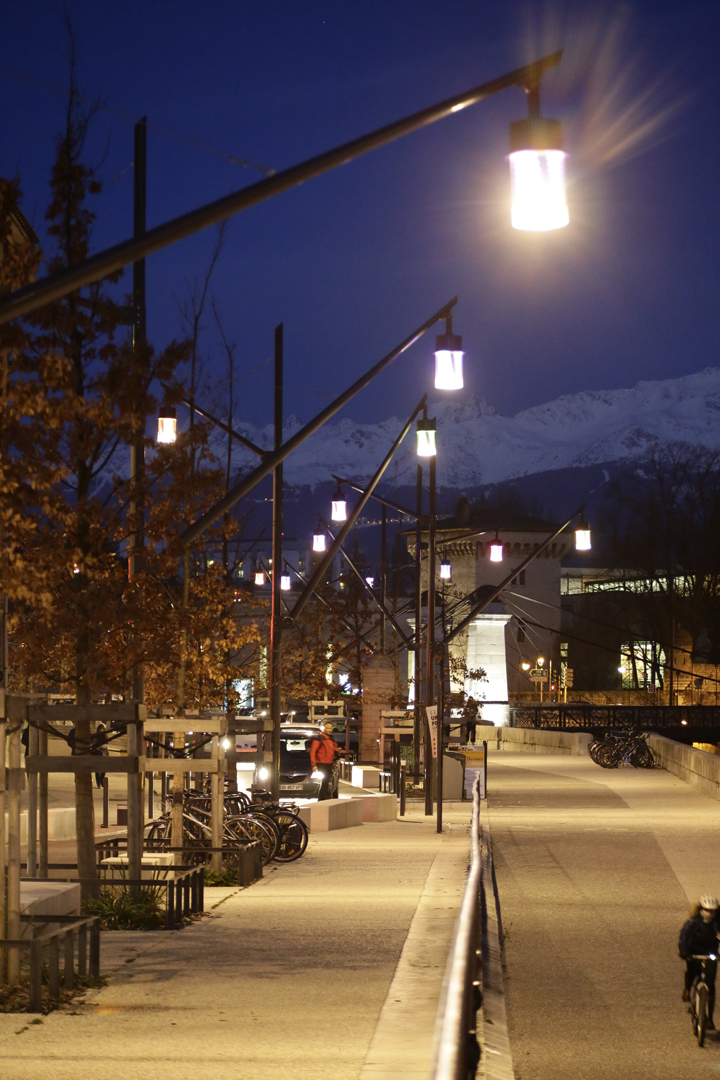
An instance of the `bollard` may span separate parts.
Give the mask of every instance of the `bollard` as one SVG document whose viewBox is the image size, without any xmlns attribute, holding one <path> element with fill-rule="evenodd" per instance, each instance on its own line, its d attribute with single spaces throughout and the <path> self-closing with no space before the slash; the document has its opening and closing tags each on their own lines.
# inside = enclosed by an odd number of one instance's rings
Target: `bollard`
<svg viewBox="0 0 720 1080">
<path fill-rule="evenodd" d="M 103 779 L 103 813 L 102 828 L 109 828 L 109 782 L 108 777 L 106 774 Z"/>
</svg>

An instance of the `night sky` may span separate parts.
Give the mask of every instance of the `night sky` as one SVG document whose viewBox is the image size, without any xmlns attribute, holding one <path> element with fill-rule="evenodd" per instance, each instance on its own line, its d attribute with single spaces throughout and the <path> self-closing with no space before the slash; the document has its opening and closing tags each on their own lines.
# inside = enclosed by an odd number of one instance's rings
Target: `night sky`
<svg viewBox="0 0 720 1080">
<path fill-rule="evenodd" d="M 226 336 L 237 348 L 237 417 L 259 424 L 270 421 L 273 327 L 284 320 L 286 348 L 286 411 L 307 419 L 455 293 L 461 295 L 454 322 L 466 349 L 467 389 L 506 415 L 578 390 L 616 388 L 684 374 L 718 363 L 720 223 L 717 81 L 720 51 L 720 3 L 684 0 L 527 6 L 510 0 L 393 0 L 355 2 L 128 0 L 122 3 L 67 1 L 79 40 L 79 85 L 89 99 L 101 98 L 87 148 L 106 186 L 96 203 L 95 251 L 132 234 L 133 121 L 148 115 L 148 226 L 153 225 L 261 178 L 262 174 L 227 160 L 232 155 L 279 170 L 564 46 L 563 66 L 544 80 L 543 113 L 563 120 L 568 161 L 571 225 L 555 234 L 521 234 L 510 229 L 507 163 L 507 124 L 527 114 L 523 92 L 512 89 L 231 220 L 211 288 Z M 54 139 L 63 122 L 66 49 L 60 4 L 44 0 L 2 6 L 0 174 L 20 177 L 24 212 L 42 236 Z M 217 234 L 212 230 L 152 256 L 148 262 L 148 333 L 156 347 L 183 333 L 178 309 L 207 266 Z M 408 413 L 431 382 L 432 338 L 425 339 L 357 399 L 344 414 L 366 422 Z M 219 398 L 225 365 L 213 314 L 208 310 L 203 340 L 208 403 Z"/>
</svg>

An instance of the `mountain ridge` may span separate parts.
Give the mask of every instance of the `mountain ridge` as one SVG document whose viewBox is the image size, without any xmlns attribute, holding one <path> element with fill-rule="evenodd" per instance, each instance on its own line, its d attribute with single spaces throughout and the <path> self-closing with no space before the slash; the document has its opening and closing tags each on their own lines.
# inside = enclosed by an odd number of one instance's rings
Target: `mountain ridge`
<svg viewBox="0 0 720 1080">
<path fill-rule="evenodd" d="M 720 450 L 720 367 L 709 367 L 700 372 L 674 379 L 641 382 L 630 388 L 586 391 L 557 398 L 505 418 L 480 398 L 469 396 L 457 401 L 447 397 L 428 406 L 438 425 L 438 485 L 456 488 L 493 484 L 537 473 L 643 458 L 653 446 L 684 442 Z M 353 481 L 372 475 L 405 422 L 394 416 L 375 424 L 358 423 L 347 417 L 327 423 L 285 460 L 285 479 L 288 484 L 314 486 L 331 481 L 333 472 Z M 413 482 L 417 462 L 414 440 L 409 434 L 384 476 L 384 484 L 405 485 Z M 236 429 L 261 446 L 271 446 L 272 428 L 256 428 L 236 420 Z M 295 416 L 289 417 L 283 432 L 286 439 L 303 425 Z"/>
</svg>

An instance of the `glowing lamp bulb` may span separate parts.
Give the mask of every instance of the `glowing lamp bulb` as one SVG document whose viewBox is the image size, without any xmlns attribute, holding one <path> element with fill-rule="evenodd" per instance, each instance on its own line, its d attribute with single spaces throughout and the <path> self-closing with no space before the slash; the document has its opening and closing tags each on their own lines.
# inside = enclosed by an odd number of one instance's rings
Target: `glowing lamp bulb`
<svg viewBox="0 0 720 1080">
<path fill-rule="evenodd" d="M 447 333 L 436 337 L 435 366 L 435 389 L 451 391 L 463 388 L 463 361 L 462 338 L 458 335 Z"/>
<path fill-rule="evenodd" d="M 281 574 L 280 585 L 282 591 L 286 591 L 290 590 L 291 586 L 291 579 L 289 574 Z"/>
<path fill-rule="evenodd" d="M 511 123 L 510 128 L 511 219 L 512 228 L 525 231 L 550 231 L 565 227 L 570 223 L 565 190 L 565 153 L 562 148 L 561 126 L 559 121 L 535 117 Z"/>
<path fill-rule="evenodd" d="M 254 576 L 254 582 L 256 586 L 260 586 L 264 585 L 265 581 L 265 576 L 263 570 L 256 570 Z"/>
<path fill-rule="evenodd" d="M 441 562 L 440 569 L 440 579 L 450 581 L 452 577 L 452 566 L 449 562 Z"/>
<path fill-rule="evenodd" d="M 158 417 L 158 423 L 157 442 L 163 444 L 172 444 L 176 442 L 177 438 L 177 423 L 176 408 L 167 407 L 160 410 Z"/>
<path fill-rule="evenodd" d="M 521 667 L 523 671 L 527 671 L 531 669 L 531 664 L 525 661 L 521 663 Z"/>
<path fill-rule="evenodd" d="M 313 536 L 313 551 L 316 552 L 322 553 L 326 551 L 326 537 L 324 533 L 315 533 Z"/>
<path fill-rule="evenodd" d="M 419 420 L 417 424 L 417 457 L 431 458 L 436 456 L 436 422 L 434 418 L 431 420 Z"/>
<path fill-rule="evenodd" d="M 489 555 L 490 561 L 497 563 L 502 562 L 503 558 L 503 545 L 497 534 L 495 538 L 489 545 Z"/>
<path fill-rule="evenodd" d="M 589 526 L 585 521 L 581 521 L 578 527 L 575 531 L 575 546 L 577 551 L 586 551 L 591 550 L 591 534 Z"/>
<path fill-rule="evenodd" d="M 347 502 L 339 486 L 332 500 L 332 509 L 331 516 L 333 521 L 338 522 L 345 522 L 347 519 Z"/>
<path fill-rule="evenodd" d="M 369 587 L 372 588 L 374 587 L 374 577 L 372 576 L 366 576 L 365 580 Z"/>
</svg>

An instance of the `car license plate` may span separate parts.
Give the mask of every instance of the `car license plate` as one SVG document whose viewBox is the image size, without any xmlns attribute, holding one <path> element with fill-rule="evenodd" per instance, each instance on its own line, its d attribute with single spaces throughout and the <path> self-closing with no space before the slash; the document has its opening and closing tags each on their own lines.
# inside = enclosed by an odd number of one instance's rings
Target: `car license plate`
<svg viewBox="0 0 720 1080">
<path fill-rule="evenodd" d="M 298 785 L 280 784 L 280 790 L 285 791 L 303 791 L 302 785 Z"/>
</svg>

